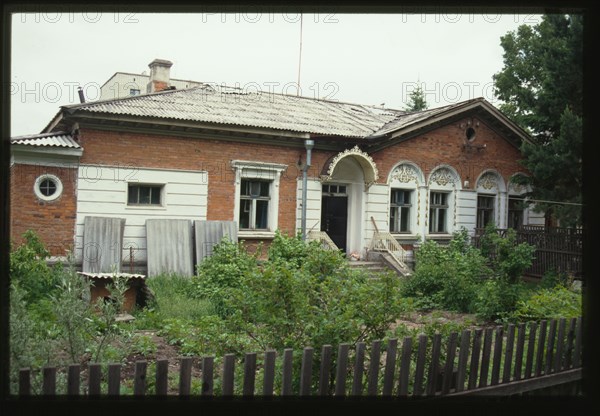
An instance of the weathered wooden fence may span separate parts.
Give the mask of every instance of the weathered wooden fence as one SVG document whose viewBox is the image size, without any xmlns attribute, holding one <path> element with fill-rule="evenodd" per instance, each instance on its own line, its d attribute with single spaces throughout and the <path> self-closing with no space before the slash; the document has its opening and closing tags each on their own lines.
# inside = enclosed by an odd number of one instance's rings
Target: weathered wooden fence
<svg viewBox="0 0 600 416">
<path fill-rule="evenodd" d="M 366 363 L 367 345 L 360 342 L 353 348 L 347 343 L 339 345 L 336 352 L 331 345 L 323 346 L 317 358 L 313 348 L 307 346 L 301 353 L 301 367 L 293 379 L 293 350 L 287 348 L 279 358 L 275 351 L 266 351 L 261 361 L 262 388 L 257 388 L 258 353 L 246 353 L 241 362 L 244 368 L 236 369 L 236 355 L 227 353 L 219 363 L 220 389 L 215 389 L 215 358 L 210 356 L 201 358 L 201 396 L 339 396 L 424 396 L 431 397 L 451 395 L 513 395 L 578 381 L 581 377 L 582 317 L 570 319 L 562 319 L 463 331 L 459 334 L 453 331 L 443 343 L 441 334 L 431 336 L 419 335 L 414 345 L 412 336 L 404 338 L 400 349 L 396 338 L 374 342 L 368 347 L 369 357 Z M 66 368 L 66 385 L 64 394 L 74 396 L 85 394 L 92 396 L 121 394 L 121 364 L 109 364 L 103 373 L 101 364 L 90 364 L 87 369 L 87 389 L 81 385 L 81 366 L 72 364 Z M 133 396 L 168 395 L 168 360 L 158 359 L 155 363 L 155 375 L 148 374 L 148 361 L 136 361 L 133 383 Z M 170 394 L 192 396 L 193 357 L 184 357 L 180 359 L 178 392 Z M 41 395 L 57 396 L 57 367 L 44 367 L 42 371 Z M 21 369 L 19 383 L 19 397 L 32 395 L 31 369 Z M 277 367 L 280 371 L 279 385 L 275 385 Z M 321 364 L 315 365 L 315 357 Z"/>
<path fill-rule="evenodd" d="M 541 277 L 548 271 L 552 270 L 569 273 L 578 278 L 581 278 L 583 274 L 583 238 L 584 234 L 582 229 L 536 226 L 521 226 L 516 230 L 516 239 L 518 243 L 526 242 L 536 247 L 536 250 L 532 264 L 524 273 L 534 277 Z M 473 244 L 478 247 L 480 246 L 480 239 L 485 229 L 479 228 L 474 231 Z M 506 235 L 507 229 L 498 229 L 498 233 L 502 236 Z"/>
</svg>

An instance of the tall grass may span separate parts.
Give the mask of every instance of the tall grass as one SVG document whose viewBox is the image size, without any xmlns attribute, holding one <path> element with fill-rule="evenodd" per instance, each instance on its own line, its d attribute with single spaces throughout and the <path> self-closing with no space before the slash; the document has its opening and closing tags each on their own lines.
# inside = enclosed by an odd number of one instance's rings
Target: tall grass
<svg viewBox="0 0 600 416">
<path fill-rule="evenodd" d="M 152 322 L 157 323 L 166 319 L 179 319 L 194 320 L 206 316 L 215 314 L 214 308 L 211 302 L 205 299 L 199 299 L 193 295 L 193 286 L 191 278 L 176 274 L 162 274 L 162 275 L 151 277 L 146 280 L 146 284 L 150 288 L 154 295 L 154 300 L 149 304 L 147 309 L 143 311 L 139 311 L 139 315 L 146 315 L 146 318 L 151 318 L 147 315 L 152 315 Z M 143 320 L 144 316 L 137 316 Z"/>
</svg>

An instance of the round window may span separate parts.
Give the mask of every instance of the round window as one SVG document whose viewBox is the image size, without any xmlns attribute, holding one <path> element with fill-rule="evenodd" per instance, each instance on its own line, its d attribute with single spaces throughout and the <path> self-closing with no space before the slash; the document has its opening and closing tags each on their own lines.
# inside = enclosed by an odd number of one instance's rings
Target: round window
<svg viewBox="0 0 600 416">
<path fill-rule="evenodd" d="M 34 192 L 39 199 L 46 201 L 51 201 L 56 199 L 61 195 L 63 187 L 62 183 L 58 177 L 49 174 L 45 174 L 37 178 L 34 187 Z"/>
<path fill-rule="evenodd" d="M 476 134 L 475 130 L 471 127 L 468 127 L 465 132 L 467 140 L 470 142 L 474 140 L 476 135 Z"/>
</svg>

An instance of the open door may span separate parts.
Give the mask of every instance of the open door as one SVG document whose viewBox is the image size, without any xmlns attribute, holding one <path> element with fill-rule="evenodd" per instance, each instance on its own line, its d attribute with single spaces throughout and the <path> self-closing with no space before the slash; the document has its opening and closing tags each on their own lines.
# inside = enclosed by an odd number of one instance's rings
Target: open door
<svg viewBox="0 0 600 416">
<path fill-rule="evenodd" d="M 325 231 L 341 251 L 346 251 L 347 232 L 348 208 L 348 196 L 333 196 L 323 194 L 322 198 L 321 217 L 321 231 Z"/>
</svg>

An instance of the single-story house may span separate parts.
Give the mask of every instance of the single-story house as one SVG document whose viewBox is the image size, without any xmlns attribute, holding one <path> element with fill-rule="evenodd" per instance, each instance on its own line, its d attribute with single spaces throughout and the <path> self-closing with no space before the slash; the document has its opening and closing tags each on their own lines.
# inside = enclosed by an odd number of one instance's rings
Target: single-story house
<svg viewBox="0 0 600 416">
<path fill-rule="evenodd" d="M 519 163 L 521 142 L 530 140 L 528 134 L 482 97 L 418 112 L 274 93 L 246 92 L 240 89 L 203 84 L 185 89 L 172 88 L 169 77 L 170 61 L 155 60 L 150 64 L 149 93 L 63 106 L 40 134 L 11 138 L 11 235 L 16 241 L 27 228 L 37 231 L 54 257 L 72 250 L 79 265 L 100 254 L 107 260 L 100 268 L 86 267 L 91 272 L 110 272 L 110 268 L 140 270 L 162 255 L 154 246 L 174 235 L 168 246 L 179 246 L 164 255 L 163 265 L 183 253 L 196 252 L 191 258 L 192 265 L 201 260 L 197 254 L 207 243 L 198 241 L 194 225 L 221 222 L 227 235 L 244 241 L 251 247 L 259 243 L 269 244 L 277 230 L 293 235 L 304 228 L 306 234 L 330 241 L 346 253 L 363 258 L 372 247 L 375 234 L 391 236 L 409 257 L 414 245 L 425 240 L 449 241 L 453 232 L 464 227 L 471 232 L 491 221 L 501 228 L 544 223 L 544 216 L 521 204 L 526 189 L 512 182 L 515 176 L 529 174 Z M 94 231 L 103 234 L 103 243 L 94 240 Z M 307 176 L 305 193 L 302 186 L 305 166 Z"/>
</svg>

